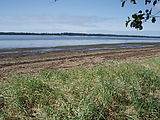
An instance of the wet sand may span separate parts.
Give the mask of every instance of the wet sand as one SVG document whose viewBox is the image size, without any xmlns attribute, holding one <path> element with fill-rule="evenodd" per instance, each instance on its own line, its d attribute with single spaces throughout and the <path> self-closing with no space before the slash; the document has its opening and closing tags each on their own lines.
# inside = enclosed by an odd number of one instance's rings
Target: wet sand
<svg viewBox="0 0 160 120">
<path fill-rule="evenodd" d="M 0 57 L 0 81 L 2 81 L 8 77 L 6 76 L 17 74 L 26 74 L 30 73 L 32 74 L 38 71 L 48 69 L 56 69 L 61 70 L 72 69 L 85 66 L 92 66 L 103 63 L 107 60 L 112 59 L 116 59 L 121 60 L 119 59 L 127 60 L 142 59 L 156 57 L 160 56 L 160 48 L 159 43 L 151 43 L 157 46 L 152 47 L 134 48 L 127 48 L 107 49 L 87 50 L 71 51 L 67 51 L 67 50 L 51 52 L 28 55 L 10 56 Z M 149 43 L 143 43 L 144 45 Z"/>
<path fill-rule="evenodd" d="M 45 47 L 29 48 L 25 48 L 9 49 L 0 49 L 0 58 L 9 57 L 17 57 L 27 55 L 34 55 L 44 53 L 62 52 L 66 51 L 70 52 L 81 51 L 100 50 L 108 49 L 112 50 L 113 49 L 130 48 L 137 48 L 154 47 L 160 47 L 160 43 L 118 43 L 116 44 L 106 44 L 90 45 L 85 45 L 71 46 L 67 46 L 51 47 Z"/>
</svg>

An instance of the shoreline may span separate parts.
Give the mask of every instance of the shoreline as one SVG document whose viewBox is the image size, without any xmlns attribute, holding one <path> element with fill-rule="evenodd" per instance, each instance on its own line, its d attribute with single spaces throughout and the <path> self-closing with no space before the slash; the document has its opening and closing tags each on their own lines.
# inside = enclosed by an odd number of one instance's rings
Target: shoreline
<svg viewBox="0 0 160 120">
<path fill-rule="evenodd" d="M 156 47 L 152 47 L 138 48 L 130 48 L 110 49 L 97 50 L 81 51 L 62 51 L 58 52 L 44 53 L 32 55 L 25 55 L 9 57 L 0 57 L 0 77 L 1 77 L 0 81 L 2 81 L 8 77 L 9 75 L 20 74 L 33 74 L 39 71 L 49 69 L 67 70 L 76 68 L 80 67 L 93 66 L 98 64 L 102 64 L 107 60 L 126 60 L 143 59 L 155 57 L 159 57 L 160 55 L 160 46 Z"/>
<path fill-rule="evenodd" d="M 90 45 L 81 45 L 69 46 L 65 46 L 49 47 L 42 47 L 26 48 L 18 48 L 4 49 L 0 49 L 0 58 L 9 57 L 17 57 L 27 55 L 33 55 L 45 53 L 62 52 L 66 51 L 71 52 L 79 51 L 82 52 L 94 50 L 111 50 L 115 49 L 130 48 L 139 48 L 156 47 L 160 47 L 160 43 L 116 43 L 114 44 L 100 44 L 94 45 L 96 44 Z"/>
<path fill-rule="evenodd" d="M 141 35 L 127 35 L 121 34 L 123 35 L 117 34 L 104 34 L 90 33 L 72 33 L 68 32 L 62 33 L 37 33 L 23 32 L 0 32 L 0 35 L 43 35 L 41 36 L 45 35 L 60 36 L 89 36 L 102 37 L 100 36 L 104 37 L 102 36 L 111 37 L 133 37 L 137 38 L 135 37 L 148 38 L 160 38 L 160 36 L 153 36 L 149 35 L 151 36 Z"/>
</svg>

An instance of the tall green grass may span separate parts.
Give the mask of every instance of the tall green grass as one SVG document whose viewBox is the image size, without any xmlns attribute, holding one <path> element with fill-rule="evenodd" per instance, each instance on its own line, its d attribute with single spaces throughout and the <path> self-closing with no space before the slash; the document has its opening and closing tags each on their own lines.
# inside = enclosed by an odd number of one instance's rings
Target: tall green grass
<svg viewBox="0 0 160 120">
<path fill-rule="evenodd" d="M 62 71 L 48 70 L 42 71 L 33 76 L 29 75 L 18 75 L 11 77 L 8 83 L 1 87 L 0 94 L 1 94 L 0 101 L 0 119 L 9 120 L 30 120 L 34 119 L 39 120 L 102 120 L 158 120 L 160 116 L 160 59 L 156 58 L 157 59 L 146 60 L 140 63 L 135 62 L 129 63 L 123 63 L 113 62 L 111 66 L 106 65 L 102 65 L 94 67 L 84 68 L 74 69 L 76 70 Z"/>
</svg>

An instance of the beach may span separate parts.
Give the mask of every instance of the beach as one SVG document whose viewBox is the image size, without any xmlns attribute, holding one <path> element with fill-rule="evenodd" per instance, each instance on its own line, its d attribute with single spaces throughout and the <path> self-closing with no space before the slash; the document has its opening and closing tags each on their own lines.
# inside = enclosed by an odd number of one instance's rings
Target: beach
<svg viewBox="0 0 160 120">
<path fill-rule="evenodd" d="M 92 66 L 104 63 L 107 60 L 116 60 L 114 59 L 121 60 L 129 60 L 149 58 L 156 57 L 160 55 L 160 50 L 159 43 L 150 43 L 150 45 L 157 45 L 153 47 L 144 47 L 126 48 L 106 49 L 99 49 L 87 50 L 89 49 L 83 50 L 66 50 L 50 52 L 36 54 L 22 55 L 15 56 L 11 54 L 8 56 L 1 56 L 0 59 L 0 73 L 1 81 L 2 81 L 7 78 L 7 76 L 18 74 L 34 74 L 34 73 L 39 71 L 48 69 L 63 70 L 67 70 L 81 67 Z M 85 48 L 95 48 L 96 46 L 96 45 L 91 45 L 93 46 L 85 46 Z M 102 47 L 102 48 L 106 45 L 97 45 L 98 46 L 96 47 Z M 143 45 L 148 45 L 148 43 L 143 43 Z M 71 47 L 65 47 L 68 48 L 73 48 L 73 46 Z M 38 49 L 36 48 L 29 48 L 32 49 Z M 112 45 L 107 45 L 110 46 Z M 113 44 L 112 47 L 114 46 Z"/>
</svg>

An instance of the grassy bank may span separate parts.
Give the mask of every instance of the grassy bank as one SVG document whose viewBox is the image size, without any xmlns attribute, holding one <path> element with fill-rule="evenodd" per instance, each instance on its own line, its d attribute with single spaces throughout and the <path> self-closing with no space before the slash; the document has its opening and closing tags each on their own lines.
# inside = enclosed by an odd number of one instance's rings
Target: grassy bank
<svg viewBox="0 0 160 120">
<path fill-rule="evenodd" d="M 60 71 L 48 70 L 39 72 L 36 76 L 26 75 L 17 75 L 10 78 L 9 82 L 2 86 L 0 92 L 0 119 L 13 120 L 33 120 L 31 119 L 44 120 L 157 120 L 160 116 L 160 72 L 160 58 L 156 58 L 154 59 L 146 60 L 139 62 L 129 62 L 107 61 L 107 64 L 94 67 L 84 68 L 74 69 L 76 70 Z"/>
</svg>

